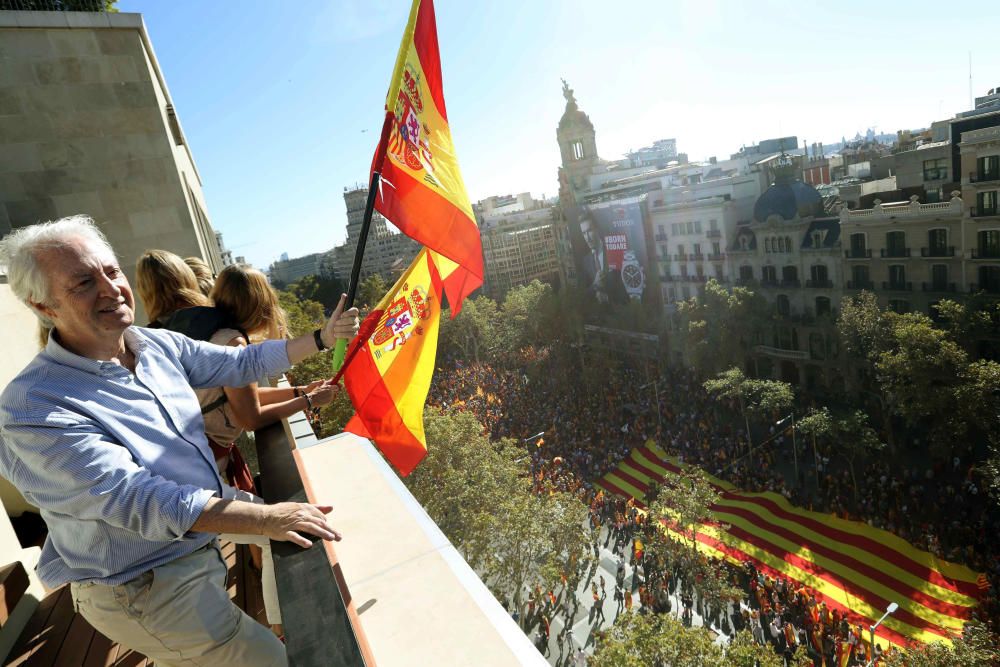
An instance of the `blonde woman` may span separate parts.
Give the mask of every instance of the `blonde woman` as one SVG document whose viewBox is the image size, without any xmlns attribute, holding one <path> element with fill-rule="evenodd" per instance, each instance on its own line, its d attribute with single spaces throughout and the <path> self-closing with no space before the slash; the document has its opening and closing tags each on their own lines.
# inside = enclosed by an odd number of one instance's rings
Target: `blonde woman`
<svg viewBox="0 0 1000 667">
<path fill-rule="evenodd" d="M 206 262 L 200 258 L 192 256 L 184 258 L 184 262 L 191 268 L 195 275 L 200 289 L 204 295 L 208 296 L 212 289 L 215 276 L 213 272 Z"/>
<path fill-rule="evenodd" d="M 153 250 L 144 254 L 137 263 L 137 289 L 151 318 L 151 326 L 159 326 L 220 345 L 245 346 L 253 339 L 285 338 L 285 317 L 274 292 L 261 272 L 245 266 L 228 266 L 217 277 L 212 294 L 216 306 L 198 290 L 197 280 L 191 268 L 178 256 L 163 250 Z M 255 494 L 251 473 L 234 442 L 246 430 L 254 430 L 299 412 L 332 402 L 338 387 L 319 381 L 304 387 L 282 388 L 258 387 L 256 383 L 241 387 L 227 387 L 196 390 L 202 410 L 206 433 L 218 466 L 233 487 Z M 266 615 L 275 632 L 281 635 L 281 620 L 268 540 L 246 535 L 221 535 L 220 539 L 260 546 L 263 593 Z"/>
</svg>

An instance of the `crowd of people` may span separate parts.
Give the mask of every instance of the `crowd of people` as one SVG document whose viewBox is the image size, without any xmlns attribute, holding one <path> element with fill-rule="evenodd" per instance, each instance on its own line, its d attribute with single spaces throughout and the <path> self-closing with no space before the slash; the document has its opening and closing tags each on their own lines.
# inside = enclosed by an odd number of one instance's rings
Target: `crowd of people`
<svg viewBox="0 0 1000 667">
<path fill-rule="evenodd" d="M 986 573 L 989 584 L 974 615 L 995 628 L 1000 614 L 996 582 L 1000 581 L 1000 544 L 995 538 L 998 523 L 995 503 L 987 500 L 987 485 L 970 462 L 931 459 L 924 452 L 920 456 L 888 455 L 858 464 L 857 487 L 834 443 L 797 437 L 799 477 L 794 476 L 789 461 L 793 440 L 785 425 L 763 428 L 750 452 L 737 403 L 710 395 L 691 372 L 680 370 L 656 371 L 626 363 L 605 365 L 598 386 L 587 387 L 582 360 L 572 355 L 529 350 L 505 364 L 469 364 L 451 360 L 447 372 L 438 372 L 429 402 L 474 413 L 493 438 L 514 438 L 530 451 L 534 484 L 578 493 L 592 508 L 600 493 L 594 482 L 617 466 L 635 448 L 651 438 L 669 453 L 747 491 L 773 491 L 804 507 L 864 522 L 894 533 L 919 548 Z M 771 581 L 759 573 L 739 572 L 750 603 L 744 625 L 753 630 L 754 618 L 763 631 L 754 633 L 783 651 L 793 643 L 821 653 L 858 645 L 857 629 L 788 582 Z M 773 637 L 770 630 L 776 618 L 783 637 Z M 615 515 L 619 524 L 628 515 L 623 504 Z M 656 576 L 647 571 L 647 587 L 655 586 Z M 659 599 L 650 591 L 641 596 L 646 602 Z M 599 507 L 613 501 L 604 496 Z"/>
</svg>

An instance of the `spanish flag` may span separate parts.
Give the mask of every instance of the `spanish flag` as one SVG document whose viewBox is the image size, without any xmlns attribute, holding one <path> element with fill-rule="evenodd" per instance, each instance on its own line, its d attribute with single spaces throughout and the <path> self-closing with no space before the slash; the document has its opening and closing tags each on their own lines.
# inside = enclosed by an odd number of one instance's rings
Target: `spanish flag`
<svg viewBox="0 0 1000 667">
<path fill-rule="evenodd" d="M 381 181 L 375 208 L 404 233 L 439 254 L 442 260 L 437 263 L 453 316 L 459 312 L 463 299 L 483 283 L 483 257 L 478 227 L 463 182 L 450 132 L 445 105 L 433 0 L 413 0 L 385 104 L 386 114 L 381 138 L 372 163 L 372 172 L 381 172 Z"/>
<path fill-rule="evenodd" d="M 348 352 L 349 363 L 344 372 L 344 384 L 357 413 L 346 425 L 345 430 L 373 440 L 392 465 L 404 476 L 409 474 L 426 453 L 423 419 L 423 411 L 434 368 L 441 309 L 442 280 L 435 262 L 435 253 L 424 248 L 379 304 L 365 319 Z"/>
</svg>

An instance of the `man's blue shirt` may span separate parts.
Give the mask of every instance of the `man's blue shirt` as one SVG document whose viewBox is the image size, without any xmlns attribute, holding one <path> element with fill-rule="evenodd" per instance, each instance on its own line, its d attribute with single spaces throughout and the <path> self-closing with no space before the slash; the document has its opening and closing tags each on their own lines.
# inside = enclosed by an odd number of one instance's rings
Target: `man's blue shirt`
<svg viewBox="0 0 1000 667">
<path fill-rule="evenodd" d="M 0 473 L 19 489 L 27 501 L 39 507 L 49 531 L 38 566 L 39 577 L 52 588 L 69 581 L 93 581 L 110 585 L 121 584 L 156 566 L 188 554 L 212 540 L 215 535 L 189 531 L 210 497 L 232 498 L 235 491 L 221 481 L 206 438 L 199 404 L 192 387 L 242 386 L 289 367 L 285 341 L 268 341 L 243 348 L 216 346 L 164 330 L 130 327 L 125 333 L 126 343 L 137 359 L 135 374 L 117 364 L 81 357 L 63 348 L 52 335 L 47 346 L 7 387 L 0 398 Z"/>
</svg>

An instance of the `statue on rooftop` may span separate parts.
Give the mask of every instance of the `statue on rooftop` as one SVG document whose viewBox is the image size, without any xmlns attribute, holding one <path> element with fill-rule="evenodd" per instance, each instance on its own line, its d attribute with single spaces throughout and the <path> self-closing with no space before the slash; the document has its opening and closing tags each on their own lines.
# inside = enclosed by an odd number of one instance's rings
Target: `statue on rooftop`
<svg viewBox="0 0 1000 667">
<path fill-rule="evenodd" d="M 575 105 L 576 103 L 574 92 L 572 88 L 571 89 L 565 79 L 561 79 L 563 86 L 563 94 L 568 104 L 572 104 Z"/>
</svg>

